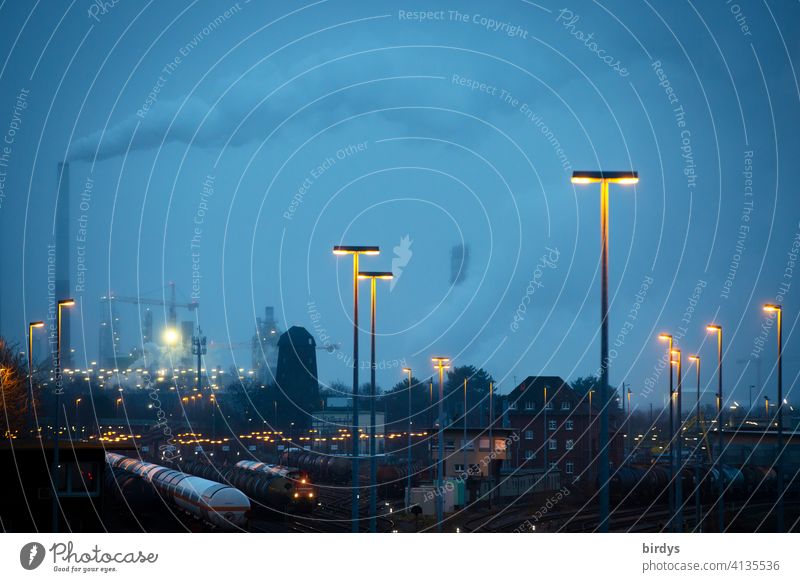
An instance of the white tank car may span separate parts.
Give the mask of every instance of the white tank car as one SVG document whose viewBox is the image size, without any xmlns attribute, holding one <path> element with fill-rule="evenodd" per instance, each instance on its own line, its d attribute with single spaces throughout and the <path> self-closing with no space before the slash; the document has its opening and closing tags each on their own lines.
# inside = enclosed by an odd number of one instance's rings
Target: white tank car
<svg viewBox="0 0 800 582">
<path fill-rule="evenodd" d="M 119 468 L 136 475 L 149 482 L 166 498 L 178 507 L 198 518 L 225 529 L 233 529 L 238 526 L 243 527 L 246 523 L 250 505 L 248 497 L 237 488 L 156 465 L 130 458 L 114 453 L 106 453 L 106 461 L 112 467 Z"/>
</svg>

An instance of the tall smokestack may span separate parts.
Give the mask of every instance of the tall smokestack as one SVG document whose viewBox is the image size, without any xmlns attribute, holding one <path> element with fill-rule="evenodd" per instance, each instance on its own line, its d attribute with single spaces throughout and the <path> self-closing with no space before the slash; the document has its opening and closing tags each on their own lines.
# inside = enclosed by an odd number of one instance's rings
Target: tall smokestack
<svg viewBox="0 0 800 582">
<path fill-rule="evenodd" d="M 69 274 L 70 248 L 70 235 L 69 231 L 70 217 L 69 209 L 70 205 L 69 170 L 69 162 L 58 163 L 57 178 L 59 186 L 58 191 L 56 226 L 56 300 L 64 299 L 71 297 L 71 291 Z M 61 336 L 61 368 L 67 368 L 72 366 L 71 338 L 70 333 L 70 310 L 66 309 L 62 311 Z"/>
</svg>

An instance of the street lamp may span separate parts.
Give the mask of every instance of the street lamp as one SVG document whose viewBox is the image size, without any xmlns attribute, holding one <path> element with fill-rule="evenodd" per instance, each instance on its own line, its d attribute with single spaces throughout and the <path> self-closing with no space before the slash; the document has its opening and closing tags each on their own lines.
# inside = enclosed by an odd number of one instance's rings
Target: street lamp
<svg viewBox="0 0 800 582">
<path fill-rule="evenodd" d="M 405 500 L 406 511 L 409 511 L 410 503 L 411 476 L 412 454 L 412 439 L 411 435 L 412 425 L 412 392 L 412 369 L 408 367 L 403 369 L 403 372 L 408 375 L 408 417 L 407 460 L 407 480 Z"/>
<path fill-rule="evenodd" d="M 392 272 L 376 271 L 360 271 L 357 278 L 361 280 L 366 279 L 370 281 L 371 287 L 371 323 L 370 330 L 371 352 L 371 369 L 370 422 L 369 442 L 370 456 L 370 532 L 376 533 L 377 495 L 377 459 L 375 427 L 376 423 L 376 353 L 375 349 L 376 333 L 376 280 L 391 280 L 393 276 Z"/>
<path fill-rule="evenodd" d="M 696 355 L 691 355 L 687 358 L 694 363 L 696 368 L 697 387 L 696 392 L 695 431 L 697 436 L 695 450 L 695 487 L 694 491 L 695 509 L 695 526 L 697 531 L 702 531 L 701 524 L 702 520 L 700 498 L 700 456 L 697 452 L 697 448 L 700 447 L 701 438 L 700 425 L 700 357 Z"/>
<path fill-rule="evenodd" d="M 437 469 L 436 473 L 437 477 L 436 489 L 437 531 L 440 534 L 442 530 L 443 514 L 443 470 L 444 440 L 443 427 L 444 423 L 443 404 L 444 392 L 443 388 L 444 376 L 444 370 L 449 368 L 449 358 L 445 357 L 432 357 L 433 366 L 438 369 L 439 378 L 438 427 L 438 448 Z"/>
<path fill-rule="evenodd" d="M 723 451 L 723 437 L 722 433 L 723 419 L 722 415 L 723 405 L 722 362 L 722 326 L 714 324 L 710 324 L 706 326 L 707 332 L 717 334 L 717 365 L 718 388 L 716 397 L 717 403 L 717 454 L 714 461 L 719 473 L 721 466 Z M 725 530 L 724 486 L 723 479 L 719 478 L 718 483 L 718 530 L 721 534 Z"/>
<path fill-rule="evenodd" d="M 115 418 L 119 417 L 118 416 L 118 412 L 119 404 L 122 403 L 122 399 L 123 398 L 119 397 L 116 399 L 115 410 Z"/>
<path fill-rule="evenodd" d="M 55 373 L 56 387 L 55 394 L 56 398 L 55 405 L 55 429 L 52 472 L 53 492 L 51 510 L 52 529 L 53 533 L 58 533 L 59 527 L 59 521 L 58 517 L 59 507 L 58 497 L 59 485 L 59 462 L 60 404 L 60 397 L 63 391 L 61 364 L 61 340 L 62 318 L 62 308 L 68 308 L 75 305 L 74 299 L 60 299 L 57 303 L 57 343 Z"/>
<path fill-rule="evenodd" d="M 782 409 L 784 402 L 782 384 L 782 306 L 775 304 L 765 304 L 763 308 L 765 312 L 774 313 L 777 319 L 777 407 L 776 411 L 777 419 L 777 459 L 776 459 L 778 500 L 777 498 L 777 518 L 776 528 L 779 533 L 784 532 L 784 483 L 782 457 L 783 457 L 783 420 Z M 769 414 L 766 416 L 770 425 Z"/>
<path fill-rule="evenodd" d="M 359 444 L 358 393 L 358 369 L 359 365 L 358 348 L 358 288 L 359 258 L 361 254 L 368 255 L 379 255 L 379 246 L 348 246 L 338 245 L 333 247 L 333 254 L 338 256 L 353 255 L 353 306 L 354 311 L 353 318 L 354 325 L 353 340 L 354 347 L 352 403 L 353 412 L 352 425 L 352 494 L 351 498 L 352 530 L 356 534 L 359 530 L 358 522 L 359 518 Z"/>
<path fill-rule="evenodd" d="M 45 324 L 43 321 L 38 321 L 29 323 L 28 346 L 28 355 L 29 377 L 33 378 L 32 377 L 33 371 L 32 349 L 33 351 L 33 330 L 39 328 L 44 328 Z"/>
<path fill-rule="evenodd" d="M 608 440 L 609 436 L 608 387 L 609 381 L 608 370 L 608 229 L 609 183 L 626 184 L 638 184 L 638 172 L 632 171 L 615 172 L 597 171 L 574 171 L 572 178 L 572 184 L 581 184 L 600 183 L 601 187 L 601 336 L 600 398 L 602 405 L 600 423 L 600 475 L 599 501 L 600 517 L 599 532 L 608 532 L 609 520 L 609 461 Z"/>
<path fill-rule="evenodd" d="M 673 439 L 674 439 L 674 402 L 673 379 L 672 357 L 673 345 L 674 342 L 672 334 L 661 333 L 658 337 L 660 341 L 667 342 L 668 346 L 667 355 L 669 363 L 669 426 L 668 430 L 669 440 L 669 468 L 670 478 L 668 490 L 668 502 L 670 514 L 670 520 L 674 519 L 675 507 L 675 465 Z"/>
<path fill-rule="evenodd" d="M 682 488 L 682 469 L 683 467 L 682 454 L 682 368 L 681 351 L 678 349 L 672 349 L 672 355 L 674 358 L 671 363 L 677 366 L 677 370 L 676 409 L 675 418 L 677 426 L 676 445 L 676 455 L 678 464 L 675 485 L 675 512 L 673 525 L 677 533 L 683 532 L 683 511 Z"/>
</svg>

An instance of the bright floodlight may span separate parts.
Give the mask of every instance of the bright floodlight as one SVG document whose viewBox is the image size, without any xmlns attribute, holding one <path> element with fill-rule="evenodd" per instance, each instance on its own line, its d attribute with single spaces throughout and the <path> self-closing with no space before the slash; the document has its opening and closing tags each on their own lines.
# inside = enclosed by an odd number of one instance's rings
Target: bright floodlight
<svg viewBox="0 0 800 582">
<path fill-rule="evenodd" d="M 358 254 L 375 255 L 379 254 L 379 246 L 364 246 L 342 245 L 333 246 L 333 254 L 339 255 L 352 254 Z"/>
<path fill-rule="evenodd" d="M 664 333 L 662 333 L 658 335 L 660 341 L 667 341 L 672 339 L 672 335 Z"/>
<path fill-rule="evenodd" d="M 45 326 L 45 323 L 42 321 L 38 321 L 36 322 L 32 322 L 28 325 L 32 328 L 41 328 Z"/>
<path fill-rule="evenodd" d="M 406 368 L 408 367 L 404 368 L 401 370 L 405 373 L 410 373 L 412 372 L 411 368 Z"/>
<path fill-rule="evenodd" d="M 687 358 L 691 361 L 698 362 L 700 361 L 700 357 L 696 355 L 691 355 Z"/>
<path fill-rule="evenodd" d="M 359 279 L 370 279 L 372 278 L 377 279 L 388 280 L 393 278 L 393 272 L 377 271 L 360 271 L 358 274 Z"/>
<path fill-rule="evenodd" d="M 636 184 L 639 180 L 637 171 L 574 171 L 571 182 L 577 184 L 585 184 L 601 182 L 603 181 L 621 184 Z"/>
<path fill-rule="evenodd" d="M 74 299 L 69 298 L 67 299 L 63 299 L 58 301 L 58 305 L 62 307 L 70 307 L 75 305 L 75 303 Z"/>
<path fill-rule="evenodd" d="M 782 309 L 781 305 L 773 304 L 765 304 L 763 307 L 764 311 L 771 312 L 778 312 Z"/>
<path fill-rule="evenodd" d="M 168 328 L 164 330 L 162 338 L 167 345 L 173 345 L 177 344 L 179 339 L 179 335 L 177 330 L 173 328 Z"/>
</svg>

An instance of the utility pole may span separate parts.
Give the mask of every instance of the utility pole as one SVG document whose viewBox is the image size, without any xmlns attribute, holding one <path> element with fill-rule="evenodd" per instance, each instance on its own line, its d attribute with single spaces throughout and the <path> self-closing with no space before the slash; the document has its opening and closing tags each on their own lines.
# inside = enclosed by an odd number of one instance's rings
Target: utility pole
<svg viewBox="0 0 800 582">
<path fill-rule="evenodd" d="M 207 354 L 207 341 L 206 337 L 201 335 L 202 333 L 201 329 L 198 326 L 198 335 L 192 337 L 192 354 L 197 356 L 197 387 L 198 391 L 202 392 L 202 356 Z"/>
</svg>

